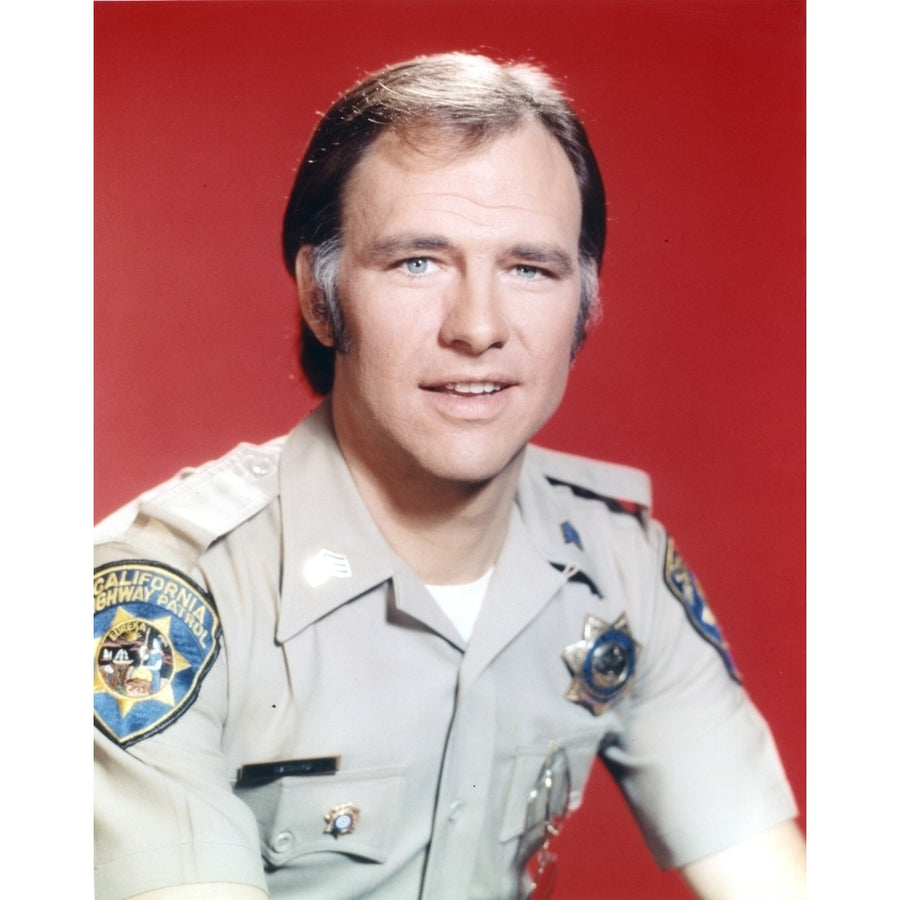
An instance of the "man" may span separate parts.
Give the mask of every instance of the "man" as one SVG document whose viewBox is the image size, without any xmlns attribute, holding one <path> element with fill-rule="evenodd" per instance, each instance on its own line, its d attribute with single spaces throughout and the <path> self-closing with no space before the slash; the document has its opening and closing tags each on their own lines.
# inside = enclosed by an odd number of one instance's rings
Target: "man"
<svg viewBox="0 0 900 900">
<path fill-rule="evenodd" d="M 526 895 L 532 886 L 524 864 L 538 850 L 540 882 L 552 857 L 540 849 L 566 810 L 575 807 L 597 753 L 619 781 L 660 865 L 681 867 L 699 898 L 803 897 L 803 842 L 792 820 L 796 810 L 768 731 L 749 701 L 702 593 L 665 531 L 648 516 L 649 484 L 641 472 L 540 450 L 528 443 L 561 402 L 571 362 L 593 314 L 605 232 L 604 188 L 583 127 L 552 83 L 537 69 L 455 54 L 414 60 L 373 75 L 341 98 L 321 120 L 297 176 L 284 219 L 284 255 L 300 291 L 303 371 L 325 401 L 289 437 L 261 447 L 248 446 L 157 489 L 99 526 L 95 591 L 97 770 L 97 897 L 285 897 L 496 898 Z M 167 676 L 140 698 L 112 692 L 100 669 L 100 651 L 151 631 L 168 647 Z"/>
</svg>

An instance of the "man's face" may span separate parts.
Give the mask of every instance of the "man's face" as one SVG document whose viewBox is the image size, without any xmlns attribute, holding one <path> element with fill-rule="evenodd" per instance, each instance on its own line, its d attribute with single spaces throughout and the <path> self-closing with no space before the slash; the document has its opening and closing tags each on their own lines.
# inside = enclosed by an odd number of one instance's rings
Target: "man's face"
<svg viewBox="0 0 900 900">
<path fill-rule="evenodd" d="M 464 152 L 431 134 L 416 134 L 412 143 L 388 131 L 375 141 L 348 181 L 343 206 L 343 250 L 338 290 L 350 343 L 347 353 L 337 353 L 333 397 L 336 427 L 345 454 L 385 476 L 481 484 L 504 471 L 556 409 L 565 389 L 579 301 L 578 244 L 582 205 L 574 173 L 560 145 L 538 124 L 529 124 L 476 150 Z"/>
</svg>

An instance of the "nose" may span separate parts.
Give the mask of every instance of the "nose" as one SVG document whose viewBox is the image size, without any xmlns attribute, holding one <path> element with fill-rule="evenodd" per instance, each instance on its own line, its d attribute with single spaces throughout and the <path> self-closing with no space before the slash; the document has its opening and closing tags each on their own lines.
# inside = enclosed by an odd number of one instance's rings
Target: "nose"
<svg viewBox="0 0 900 900">
<path fill-rule="evenodd" d="M 473 355 L 478 355 L 493 347 L 502 347 L 509 338 L 509 328 L 499 289 L 490 272 L 470 273 L 460 277 L 448 297 L 440 337 L 443 344 Z"/>
</svg>

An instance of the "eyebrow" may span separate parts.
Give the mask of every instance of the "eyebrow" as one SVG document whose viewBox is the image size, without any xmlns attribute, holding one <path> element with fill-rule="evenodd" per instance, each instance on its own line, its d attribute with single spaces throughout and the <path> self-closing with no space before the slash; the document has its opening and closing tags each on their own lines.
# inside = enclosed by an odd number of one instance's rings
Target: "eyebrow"
<svg viewBox="0 0 900 900">
<path fill-rule="evenodd" d="M 377 263 L 389 262 L 399 257 L 415 255 L 432 251 L 444 251 L 452 249 L 453 245 L 449 239 L 440 235 L 427 235 L 404 234 L 377 240 L 367 247 L 365 255 L 370 262 Z M 504 256 L 522 260 L 528 263 L 552 267 L 563 277 L 570 275 L 576 270 L 572 256 L 553 244 L 536 243 L 519 243 L 511 246 L 504 252 Z"/>
<path fill-rule="evenodd" d="M 575 270 L 574 262 L 570 255 L 554 245 L 542 244 L 518 244 L 509 249 L 510 256 L 540 265 L 549 266 L 555 269 L 560 276 L 570 276 Z"/>
<path fill-rule="evenodd" d="M 399 235 L 375 241 L 366 248 L 365 255 L 366 259 L 375 263 L 388 262 L 398 257 L 411 256 L 425 252 L 439 250 L 447 250 L 451 248 L 451 241 L 439 235 Z"/>
</svg>

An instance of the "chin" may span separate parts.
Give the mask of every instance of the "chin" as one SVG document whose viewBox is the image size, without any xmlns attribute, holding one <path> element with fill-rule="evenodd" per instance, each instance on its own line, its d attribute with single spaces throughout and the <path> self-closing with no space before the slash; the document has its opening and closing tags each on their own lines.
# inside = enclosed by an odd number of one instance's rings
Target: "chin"
<svg viewBox="0 0 900 900">
<path fill-rule="evenodd" d="M 433 479 L 446 483 L 478 487 L 490 482 L 507 471 L 522 455 L 524 448 L 505 454 L 497 455 L 496 448 L 491 452 L 470 455 L 465 453 L 456 456 L 451 462 L 446 455 L 424 467 Z M 453 453 L 452 449 L 448 448 L 448 452 Z"/>
</svg>

